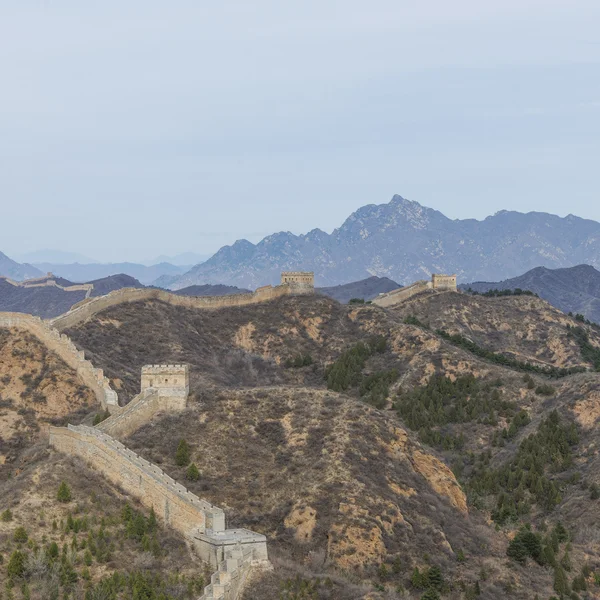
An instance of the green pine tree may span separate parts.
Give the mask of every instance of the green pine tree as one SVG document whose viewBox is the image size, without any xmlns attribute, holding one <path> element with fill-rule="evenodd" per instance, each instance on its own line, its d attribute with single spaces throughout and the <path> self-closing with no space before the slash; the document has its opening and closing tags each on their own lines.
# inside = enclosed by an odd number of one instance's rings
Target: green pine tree
<svg viewBox="0 0 600 600">
<path fill-rule="evenodd" d="M 569 586 L 566 574 L 562 567 L 559 564 L 554 570 L 554 589 L 561 597 L 569 594 Z"/>
<path fill-rule="evenodd" d="M 71 491 L 68 485 L 63 481 L 60 485 L 57 493 L 57 497 L 58 501 L 66 503 L 71 501 L 72 498 Z"/>
<path fill-rule="evenodd" d="M 20 526 L 15 529 L 13 536 L 13 540 L 18 543 L 26 543 L 28 539 L 28 536 L 27 532 L 23 526 Z"/>
<path fill-rule="evenodd" d="M 25 573 L 25 569 L 26 555 L 22 552 L 16 549 L 11 555 L 7 567 L 7 573 L 8 577 L 12 580 L 16 578 L 21 578 Z"/>
<path fill-rule="evenodd" d="M 200 474 L 198 469 L 195 463 L 191 463 L 187 469 L 186 474 L 186 478 L 191 481 L 196 481 L 200 478 Z"/>
<path fill-rule="evenodd" d="M 185 439 L 181 439 L 178 446 L 175 457 L 176 463 L 177 465 L 182 467 L 187 466 L 190 462 L 190 451 L 189 446 Z"/>
</svg>

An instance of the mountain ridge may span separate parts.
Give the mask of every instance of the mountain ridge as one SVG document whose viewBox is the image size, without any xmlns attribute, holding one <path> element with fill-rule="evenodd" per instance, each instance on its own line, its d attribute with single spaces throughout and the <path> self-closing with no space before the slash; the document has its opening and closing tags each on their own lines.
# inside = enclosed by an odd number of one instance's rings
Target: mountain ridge
<svg viewBox="0 0 600 600">
<path fill-rule="evenodd" d="M 223 247 L 209 259 L 170 281 L 170 287 L 174 289 L 217 281 L 224 284 L 253 288 L 278 281 L 279 273 L 285 270 L 313 270 L 317 286 L 332 286 L 373 276 L 386 277 L 404 285 L 438 272 L 456 273 L 461 280 L 503 279 L 518 276 L 526 269 L 542 265 L 551 268 L 567 267 L 582 263 L 600 267 L 600 223 L 571 215 L 565 217 L 539 212 L 522 213 L 503 210 L 482 220 L 470 219 L 450 219 L 439 211 L 396 195 L 386 204 L 368 204 L 355 211 L 329 235 L 318 228 L 299 235 L 281 231 L 271 234 L 256 244 L 243 239 Z"/>
<path fill-rule="evenodd" d="M 45 274 L 36 267 L 26 263 L 18 263 L 0 251 L 0 275 L 18 281 L 39 277 Z"/>
<path fill-rule="evenodd" d="M 531 291 L 563 311 L 582 314 L 591 321 L 600 322 L 600 272 L 591 265 L 582 264 L 573 267 L 557 269 L 549 269 L 545 267 L 537 267 L 517 277 L 497 282 L 476 282 L 460 285 L 461 289 L 466 290 L 470 289 L 479 293 L 484 293 L 490 290 L 513 290 L 518 288 Z"/>
</svg>

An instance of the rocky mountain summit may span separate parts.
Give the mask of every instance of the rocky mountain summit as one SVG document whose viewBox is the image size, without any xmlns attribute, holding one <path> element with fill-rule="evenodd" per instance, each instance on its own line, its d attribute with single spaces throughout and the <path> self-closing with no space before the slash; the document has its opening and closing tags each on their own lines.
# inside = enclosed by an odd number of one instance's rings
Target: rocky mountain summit
<svg viewBox="0 0 600 600">
<path fill-rule="evenodd" d="M 584 263 L 600 268 L 600 223 L 570 215 L 564 218 L 545 213 L 501 211 L 480 221 L 474 219 L 452 220 L 438 211 L 395 195 L 388 204 L 364 206 L 348 217 L 344 223 L 330 234 L 316 228 L 303 236 L 281 231 L 267 237 L 255 245 L 246 240 L 239 240 L 232 245 L 223 247 L 210 259 L 168 282 L 172 289 L 213 282 L 252 288 L 277 281 L 281 270 L 313 270 L 318 286 L 331 286 L 374 276 L 387 277 L 403 285 L 427 277 L 433 272 L 456 273 L 461 281 L 498 280 L 515 276 L 540 265 L 550 268 L 568 267 Z"/>
</svg>

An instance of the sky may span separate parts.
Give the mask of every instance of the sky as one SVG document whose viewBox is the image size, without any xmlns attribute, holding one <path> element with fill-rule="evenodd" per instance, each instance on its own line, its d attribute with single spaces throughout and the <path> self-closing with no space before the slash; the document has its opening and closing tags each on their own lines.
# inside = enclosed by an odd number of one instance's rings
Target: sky
<svg viewBox="0 0 600 600">
<path fill-rule="evenodd" d="M 500 210 L 541 211 L 600 219 L 600 4 L 597 0 L 370 0 L 237 1 L 171 0 L 13 2 L 0 0 L 0 250 L 12 256 L 44 248 L 76 252 L 104 261 L 138 260 L 190 251 L 207 255 L 243 237 L 254 242 L 277 230 L 305 233 L 316 227 L 330 232 L 361 205 L 386 203 L 396 193 L 455 218 L 483 218 Z"/>
</svg>

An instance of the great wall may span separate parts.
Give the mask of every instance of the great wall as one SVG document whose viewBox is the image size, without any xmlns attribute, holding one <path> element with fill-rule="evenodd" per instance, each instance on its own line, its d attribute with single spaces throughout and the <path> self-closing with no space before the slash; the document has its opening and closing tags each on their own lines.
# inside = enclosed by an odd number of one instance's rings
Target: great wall
<svg viewBox="0 0 600 600">
<path fill-rule="evenodd" d="M 371 303 L 383 307 L 390 307 L 405 301 L 414 296 L 429 290 L 442 291 L 457 291 L 457 275 L 432 274 L 430 281 L 426 280 L 421 280 L 407 286 L 385 293 L 379 294 Z"/>
<path fill-rule="evenodd" d="M 200 600 L 236 600 L 250 571 L 254 569 L 266 569 L 270 567 L 265 536 L 246 529 L 226 529 L 223 510 L 196 496 L 166 474 L 161 469 L 125 447 L 116 437 L 124 437 L 151 420 L 157 412 L 177 412 L 186 409 L 189 390 L 189 374 L 187 365 L 148 365 L 142 368 L 141 391 L 126 407 L 115 409 L 111 416 L 95 427 L 84 426 L 50 427 L 49 445 L 61 452 L 79 457 L 92 467 L 100 471 L 110 481 L 154 511 L 164 523 L 183 534 L 203 562 L 216 569 Z"/>
<path fill-rule="evenodd" d="M 86 293 L 86 298 L 89 298 L 94 288 L 93 283 L 72 284 L 64 287 L 55 280 L 53 273 L 49 272 L 46 276 L 22 281 L 16 281 L 4 276 L 0 276 L 0 278 L 15 287 L 25 288 L 46 287 L 55 287 L 66 292 L 85 291 Z"/>
<path fill-rule="evenodd" d="M 176 306 L 181 306 L 194 309 L 208 309 L 247 305 L 265 302 L 287 295 L 309 294 L 314 293 L 314 277 L 312 273 L 287 273 L 282 273 L 282 284 L 274 286 L 269 285 L 258 288 L 254 292 L 228 295 L 229 296 L 181 296 L 168 291 L 156 288 L 124 288 L 112 292 L 104 296 L 84 300 L 75 305 L 66 313 L 51 320 L 52 326 L 60 331 L 82 322 L 106 309 L 119 304 L 149 300 L 158 300 Z"/>
<path fill-rule="evenodd" d="M 284 272 L 279 286 L 265 286 L 251 293 L 220 297 L 183 297 L 160 289 L 122 289 L 101 297 L 84 300 L 63 315 L 49 321 L 23 313 L 0 313 L 0 327 L 21 329 L 33 334 L 77 372 L 82 382 L 93 390 L 100 405 L 110 412 L 110 416 L 95 427 L 84 426 L 50 427 L 49 445 L 58 451 L 80 458 L 99 471 L 110 481 L 154 511 L 163 522 L 183 534 L 203 562 L 216 569 L 199 600 L 238 600 L 247 579 L 255 569 L 269 569 L 266 536 L 244 529 L 226 529 L 224 511 L 191 493 L 156 466 L 130 450 L 115 438 L 124 438 L 148 422 L 159 412 L 177 412 L 186 409 L 189 390 L 189 374 L 187 365 L 148 365 L 142 368 L 140 393 L 124 407 L 119 406 L 118 397 L 101 369 L 97 369 L 61 330 L 82 322 L 102 311 L 117 304 L 155 299 L 175 305 L 201 309 L 237 306 L 265 302 L 282 296 L 314 293 L 314 275 L 307 272 Z M 427 290 L 456 290 L 456 276 L 433 275 L 431 281 L 421 281 L 379 296 L 372 303 L 383 307 L 391 306 Z"/>
<path fill-rule="evenodd" d="M 81 381 L 93 391 L 98 401 L 104 409 L 111 410 L 118 406 L 118 397 L 116 392 L 111 388 L 109 380 L 105 377 L 102 369 L 95 368 L 90 361 L 86 360 L 84 352 L 79 350 L 68 337 L 57 330 L 48 322 L 34 316 L 21 313 L 0 313 L 0 327 L 9 328 L 15 328 L 27 331 L 35 336 L 54 352 L 70 367 L 75 370 Z"/>
</svg>

